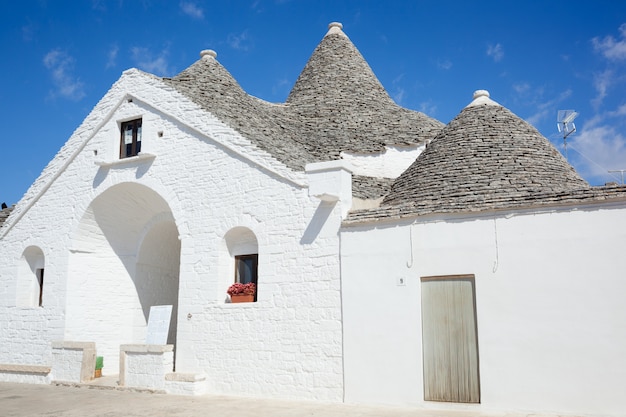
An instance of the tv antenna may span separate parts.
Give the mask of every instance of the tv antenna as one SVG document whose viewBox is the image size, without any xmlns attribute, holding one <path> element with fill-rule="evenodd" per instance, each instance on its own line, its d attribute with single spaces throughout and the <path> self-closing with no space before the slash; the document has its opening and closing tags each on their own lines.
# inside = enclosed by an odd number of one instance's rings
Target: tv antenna
<svg viewBox="0 0 626 417">
<path fill-rule="evenodd" d="M 564 151 L 566 160 L 568 159 L 567 146 L 567 137 L 576 131 L 575 123 L 573 123 L 574 119 L 578 116 L 577 112 L 573 110 L 559 110 L 557 117 L 557 126 L 559 133 L 563 134 Z"/>
<path fill-rule="evenodd" d="M 608 170 L 609 173 L 618 173 L 618 171 L 621 175 L 621 184 L 624 185 L 624 174 L 626 171 L 626 169 L 619 169 L 617 170 Z"/>
</svg>

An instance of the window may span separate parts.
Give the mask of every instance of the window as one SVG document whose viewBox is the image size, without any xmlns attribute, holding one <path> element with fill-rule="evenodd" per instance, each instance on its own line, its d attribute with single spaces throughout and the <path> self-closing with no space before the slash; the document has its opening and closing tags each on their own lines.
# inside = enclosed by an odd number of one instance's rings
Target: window
<svg viewBox="0 0 626 417">
<path fill-rule="evenodd" d="M 43 306 L 43 293 L 44 273 L 44 269 L 39 267 L 36 271 L 36 274 L 37 280 L 39 287 L 39 291 L 38 304 L 40 307 Z"/>
<path fill-rule="evenodd" d="M 16 306 L 21 307 L 30 307 L 43 306 L 44 294 L 44 279 L 45 257 L 43 251 L 38 246 L 30 246 L 25 249 L 19 262 L 16 299 Z"/>
<path fill-rule="evenodd" d="M 219 273 L 218 298 L 225 294 L 225 303 L 242 302 L 255 302 L 259 300 L 258 296 L 260 280 L 258 276 L 259 254 L 259 247 L 256 235 L 251 229 L 243 226 L 236 226 L 227 231 L 220 246 L 218 269 Z M 254 284 L 256 292 L 254 297 L 240 297 L 236 297 L 237 301 L 233 301 L 233 295 L 243 291 L 249 292 L 250 288 L 243 288 L 239 285 L 232 284 Z"/>
<path fill-rule="evenodd" d="M 235 282 L 244 284 L 253 283 L 257 288 L 254 299 L 256 302 L 258 291 L 258 277 L 257 273 L 258 269 L 258 254 L 249 254 L 245 255 L 239 255 L 235 256 Z"/>
<path fill-rule="evenodd" d="M 141 151 L 142 129 L 142 118 L 130 121 L 124 122 L 121 125 L 120 155 L 121 159 L 138 155 Z"/>
</svg>

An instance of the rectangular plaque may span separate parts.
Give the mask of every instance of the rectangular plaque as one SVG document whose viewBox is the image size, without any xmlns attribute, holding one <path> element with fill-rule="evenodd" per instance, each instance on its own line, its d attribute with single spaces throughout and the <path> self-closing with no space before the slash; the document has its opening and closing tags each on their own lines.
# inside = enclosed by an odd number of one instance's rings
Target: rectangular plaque
<svg viewBox="0 0 626 417">
<path fill-rule="evenodd" d="M 146 340 L 146 344 L 150 344 L 163 345 L 167 344 L 167 340 L 168 336 L 172 310 L 173 305 L 165 305 L 161 306 L 151 306 L 149 315 Z"/>
</svg>

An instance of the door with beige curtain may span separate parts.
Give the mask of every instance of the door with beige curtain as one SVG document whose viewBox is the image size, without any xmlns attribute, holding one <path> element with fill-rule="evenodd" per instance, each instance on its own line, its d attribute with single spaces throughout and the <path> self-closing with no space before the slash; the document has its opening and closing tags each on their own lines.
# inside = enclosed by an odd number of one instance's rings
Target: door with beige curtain
<svg viewBox="0 0 626 417">
<path fill-rule="evenodd" d="M 470 403 L 480 403 L 479 364 L 476 317 L 474 275 L 456 275 L 454 276 L 421 277 L 424 392 L 424 400 L 431 401 Z"/>
</svg>

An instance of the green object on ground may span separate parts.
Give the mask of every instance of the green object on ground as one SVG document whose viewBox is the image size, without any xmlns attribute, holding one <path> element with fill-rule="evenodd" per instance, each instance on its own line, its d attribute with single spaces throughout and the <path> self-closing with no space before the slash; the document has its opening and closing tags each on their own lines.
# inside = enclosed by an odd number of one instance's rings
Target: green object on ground
<svg viewBox="0 0 626 417">
<path fill-rule="evenodd" d="M 102 369 L 103 367 L 103 357 L 101 356 L 97 356 L 96 358 L 96 362 L 95 369 Z"/>
</svg>

